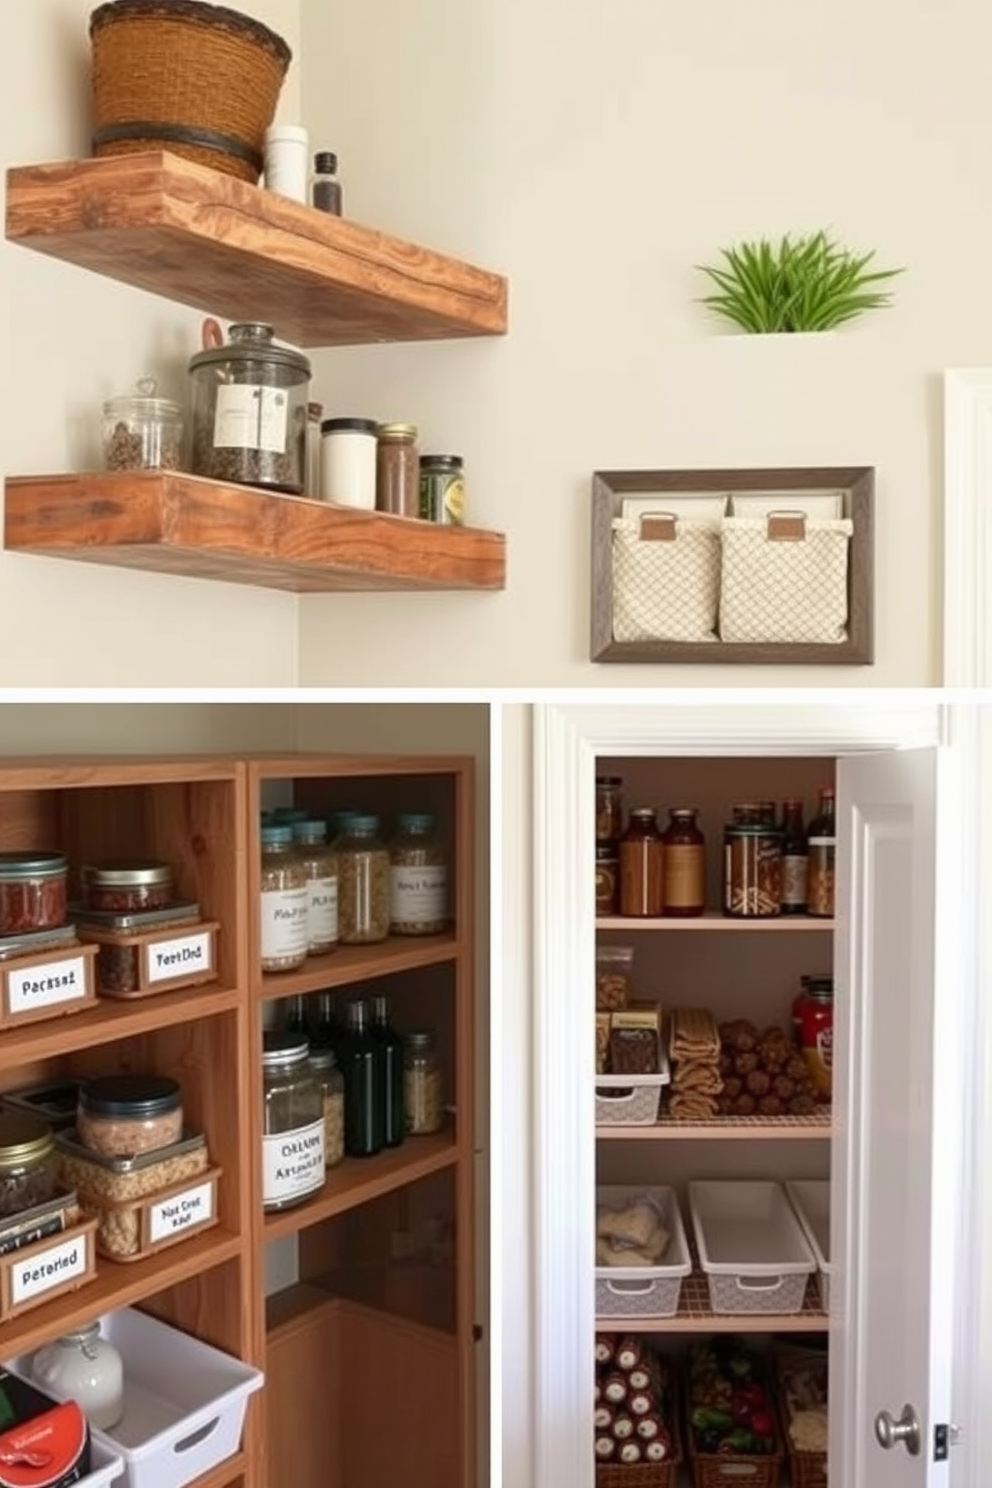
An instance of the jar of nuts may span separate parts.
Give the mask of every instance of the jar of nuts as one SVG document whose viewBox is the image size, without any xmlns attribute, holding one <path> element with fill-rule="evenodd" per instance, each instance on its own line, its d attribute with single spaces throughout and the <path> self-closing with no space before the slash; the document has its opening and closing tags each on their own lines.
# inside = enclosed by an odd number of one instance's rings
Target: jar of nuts
<svg viewBox="0 0 992 1488">
<path fill-rule="evenodd" d="M 390 848 L 390 931 L 398 935 L 429 935 L 443 932 L 448 922 L 447 899 L 447 858 L 434 832 L 434 817 L 429 814 L 402 813 L 397 820 L 397 831 Z"/>
<path fill-rule="evenodd" d="M 156 380 L 145 377 L 137 383 L 137 393 L 108 400 L 103 404 L 103 447 L 105 468 L 111 471 L 140 470 L 174 470 L 180 468 L 183 425 L 181 408 L 177 402 L 156 396 Z"/>
<path fill-rule="evenodd" d="M 373 815 L 355 815 L 345 821 L 342 834 L 337 843 L 339 858 L 339 938 L 344 945 L 384 941 L 390 933 L 390 854 L 379 836 L 379 818 Z"/>
</svg>

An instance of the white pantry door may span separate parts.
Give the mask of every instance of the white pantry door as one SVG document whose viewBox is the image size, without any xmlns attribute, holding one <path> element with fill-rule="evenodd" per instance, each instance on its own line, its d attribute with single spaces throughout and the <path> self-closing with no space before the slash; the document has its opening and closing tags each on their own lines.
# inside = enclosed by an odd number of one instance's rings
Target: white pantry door
<svg viewBox="0 0 992 1488">
<path fill-rule="evenodd" d="M 832 1283 L 830 1482 L 840 1488 L 948 1488 L 949 1466 L 935 1440 L 935 1427 L 951 1423 L 952 1290 L 957 1194 L 955 1081 L 959 1083 L 953 917 L 960 882 L 950 855 L 937 873 L 957 813 L 945 751 L 916 749 L 842 758 L 838 763 L 838 828 L 835 1046 L 841 1056 L 834 1069 L 835 1135 L 831 1249 L 838 1271 Z M 919 1451 L 912 1456 L 901 1441 L 885 1450 L 876 1437 L 876 1418 L 884 1411 L 897 1423 L 908 1405 L 919 1423 Z"/>
</svg>

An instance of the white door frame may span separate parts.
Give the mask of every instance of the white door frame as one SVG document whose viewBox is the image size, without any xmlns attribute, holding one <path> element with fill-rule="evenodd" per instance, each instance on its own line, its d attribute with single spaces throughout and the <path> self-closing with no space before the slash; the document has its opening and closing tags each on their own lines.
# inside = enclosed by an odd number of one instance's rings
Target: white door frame
<svg viewBox="0 0 992 1488">
<path fill-rule="evenodd" d="M 594 1110 L 593 978 L 594 930 L 594 778 L 596 755 L 752 755 L 845 753 L 953 742 L 970 751 L 976 747 L 977 719 L 930 702 L 892 700 L 889 706 L 853 699 L 780 704 L 740 700 L 740 694 L 700 706 L 690 695 L 671 693 L 663 704 L 538 705 L 534 713 L 534 881 L 533 1094 L 534 1129 L 532 1192 L 534 1220 L 533 1381 L 533 1488 L 593 1488 L 593 1469 L 589 1344 L 593 1330 Z M 974 1188 L 962 1232 L 963 1281 L 973 1326 L 960 1329 L 961 1372 L 975 1374 L 980 1340 L 973 1303 L 980 1277 L 982 1199 Z M 984 1032 L 976 1027 L 975 1070 L 962 1072 L 975 1114 L 984 1100 L 979 1081 Z M 981 822 L 975 814 L 975 840 L 966 845 L 970 869 L 988 874 L 983 883 L 992 893 L 992 850 L 977 862 Z M 976 1144 L 965 1159 L 976 1183 L 992 1143 Z M 979 1488 L 977 1461 L 970 1477 L 955 1467 L 953 1488 Z M 975 990 L 982 985 L 976 958 L 976 978 L 966 977 L 962 995 L 980 1004 Z M 983 748 L 992 757 L 992 725 L 986 717 Z M 985 800 L 984 819 L 992 832 L 992 800 Z M 979 1419 L 969 1407 L 963 1419 Z"/>
<path fill-rule="evenodd" d="M 992 687 L 992 525 L 992 368 L 948 369 L 944 375 L 945 471 L 944 494 L 944 603 L 943 686 L 947 687 Z"/>
</svg>

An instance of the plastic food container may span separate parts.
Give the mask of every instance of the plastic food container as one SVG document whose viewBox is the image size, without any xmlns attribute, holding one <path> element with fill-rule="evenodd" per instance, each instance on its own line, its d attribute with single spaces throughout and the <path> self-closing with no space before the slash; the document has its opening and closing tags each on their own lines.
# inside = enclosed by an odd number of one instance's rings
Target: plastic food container
<svg viewBox="0 0 992 1488">
<path fill-rule="evenodd" d="M 0 936 L 12 936 L 61 927 L 66 919 L 67 897 L 67 860 L 63 854 L 40 851 L 0 853 Z"/>
<path fill-rule="evenodd" d="M 784 1187 L 817 1263 L 820 1298 L 824 1310 L 829 1311 L 830 1277 L 832 1270 L 830 1236 L 830 1184 L 828 1180 L 788 1180 Z"/>
<path fill-rule="evenodd" d="M 7 936 L 0 939 L 0 962 L 75 946 L 79 944 L 75 925 L 70 923 L 54 928 L 29 932 L 17 935 Z"/>
<path fill-rule="evenodd" d="M 76 1125 L 80 1141 L 91 1150 L 110 1157 L 129 1157 L 167 1147 L 181 1139 L 183 1128 L 183 1116 L 181 1090 L 177 1082 L 168 1077 L 136 1074 L 116 1074 L 94 1079 L 80 1089 Z"/>
<path fill-rule="evenodd" d="M 62 1233 L 71 1226 L 78 1214 L 78 1196 L 73 1192 L 59 1191 L 49 1200 L 0 1221 L 0 1256 L 19 1250 L 49 1236 Z"/>
<path fill-rule="evenodd" d="M 199 905 L 191 901 L 172 904 L 160 909 L 122 913 L 80 911 L 77 916 L 80 939 L 97 942 L 96 975 L 98 993 L 103 996 L 124 997 L 144 995 L 215 979 L 217 975 L 215 941 L 217 923 L 201 921 Z M 179 956 L 172 965 L 154 966 L 155 949 L 163 941 L 185 944 L 187 957 Z M 184 941 L 184 932 L 188 928 L 201 927 L 206 940 Z"/>
<path fill-rule="evenodd" d="M 173 870 L 169 864 L 150 860 L 108 860 L 103 862 L 84 865 L 81 875 L 83 909 L 111 913 L 133 913 L 165 908 L 173 899 Z"/>
<path fill-rule="evenodd" d="M 774 1181 L 730 1181 L 689 1182 L 689 1204 L 701 1268 L 707 1277 L 711 1308 L 721 1314 L 789 1314 L 801 1311 L 809 1278 L 817 1268 L 815 1259 L 783 1187 Z"/>
<path fill-rule="evenodd" d="M 180 404 L 156 395 L 156 380 L 150 377 L 138 381 L 136 394 L 107 400 L 103 406 L 103 447 L 105 468 L 110 471 L 176 469 L 180 468 L 183 425 Z"/>
<path fill-rule="evenodd" d="M 683 1279 L 691 1273 L 691 1260 L 680 1210 L 674 1189 L 662 1186 L 650 1187 L 605 1186 L 597 1189 L 597 1203 L 616 1210 L 645 1198 L 657 1211 L 659 1222 L 670 1232 L 671 1238 L 668 1250 L 659 1266 L 622 1267 L 596 1265 L 596 1309 L 597 1325 L 601 1319 L 624 1319 L 638 1317 L 672 1317 L 677 1312 Z"/>
</svg>

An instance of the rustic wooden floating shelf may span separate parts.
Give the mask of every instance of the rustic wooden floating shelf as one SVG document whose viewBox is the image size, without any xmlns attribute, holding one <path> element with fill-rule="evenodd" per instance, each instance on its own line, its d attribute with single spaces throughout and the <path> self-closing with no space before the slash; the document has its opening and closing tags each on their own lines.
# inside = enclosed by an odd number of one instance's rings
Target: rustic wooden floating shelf
<svg viewBox="0 0 992 1488">
<path fill-rule="evenodd" d="M 507 330 L 507 281 L 501 276 L 348 220 L 339 218 L 161 151 L 18 167 L 7 172 L 6 238 L 113 279 L 231 320 L 269 321 L 279 337 L 303 346 L 331 346 L 501 335 Z"/>
<path fill-rule="evenodd" d="M 6 479 L 5 546 L 9 550 L 305 593 L 338 591 L 499 590 L 505 586 L 505 537 L 484 529 L 449 526 L 282 495 L 173 472 L 98 472 L 65 475 L 14 477 Z"/>
</svg>

